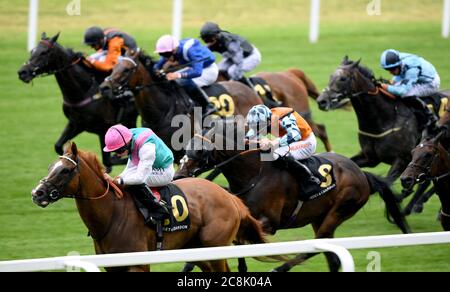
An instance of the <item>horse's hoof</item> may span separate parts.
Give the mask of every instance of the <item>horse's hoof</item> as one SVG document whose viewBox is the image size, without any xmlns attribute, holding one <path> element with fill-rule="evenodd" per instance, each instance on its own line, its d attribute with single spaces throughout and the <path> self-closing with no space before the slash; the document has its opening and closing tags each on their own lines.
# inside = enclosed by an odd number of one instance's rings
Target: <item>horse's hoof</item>
<svg viewBox="0 0 450 292">
<path fill-rule="evenodd" d="M 270 272 L 279 272 L 276 268 L 269 271 Z"/>
<path fill-rule="evenodd" d="M 423 204 L 415 204 L 412 211 L 414 213 L 422 213 L 423 211 Z"/>
<path fill-rule="evenodd" d="M 109 167 L 105 167 L 105 172 L 108 174 L 112 172 L 112 168 L 110 165 Z"/>
</svg>

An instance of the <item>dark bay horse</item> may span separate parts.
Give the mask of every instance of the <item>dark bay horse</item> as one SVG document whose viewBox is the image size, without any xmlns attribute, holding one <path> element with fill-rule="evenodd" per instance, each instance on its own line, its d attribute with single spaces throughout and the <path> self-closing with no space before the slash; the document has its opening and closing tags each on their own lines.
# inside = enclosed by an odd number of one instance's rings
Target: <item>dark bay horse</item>
<svg viewBox="0 0 450 292">
<path fill-rule="evenodd" d="M 388 185 L 373 175 L 362 171 L 356 164 L 349 159 L 334 153 L 318 154 L 334 163 L 333 171 L 338 186 L 327 194 L 316 199 L 300 203 L 299 198 L 299 183 L 296 177 L 275 162 L 266 161 L 262 162 L 259 151 L 251 150 L 216 150 L 213 143 L 221 145 L 237 145 L 235 138 L 231 144 L 223 134 L 216 133 L 213 140 L 199 135 L 194 136 L 177 173 L 176 177 L 191 177 L 218 166 L 229 182 L 230 191 L 238 195 L 249 208 L 253 216 L 263 221 L 265 231 L 274 234 L 277 230 L 284 229 L 302 227 L 309 224 L 313 226 L 316 238 L 332 238 L 337 227 L 356 213 L 367 201 L 372 193 L 379 192 L 399 228 L 405 233 L 409 232 L 409 227 L 400 211 L 394 196 Z M 277 271 L 288 271 L 295 265 L 304 261 L 315 254 L 303 254 L 275 269 Z M 327 260 L 331 271 L 337 271 L 341 265 L 336 255 L 326 253 Z M 237 133 L 226 137 L 244 137 Z M 203 145 L 203 148 L 195 147 L 195 145 Z M 242 266 L 240 262 L 240 270 L 246 270 Z"/>
<path fill-rule="evenodd" d="M 317 123 L 313 121 L 308 96 L 316 100 L 319 95 L 318 90 L 310 78 L 301 70 L 295 68 L 291 68 L 287 70 L 279 72 L 260 72 L 253 76 L 261 78 L 270 86 L 273 95 L 275 99 L 282 103 L 283 106 L 292 108 L 304 117 L 311 127 L 316 136 L 322 141 L 327 152 L 332 152 L 332 146 L 329 140 L 325 125 Z M 223 71 L 219 76 L 218 81 L 228 80 Z"/>
<path fill-rule="evenodd" d="M 102 148 L 104 147 L 104 136 L 108 128 L 118 123 L 122 123 L 128 127 L 135 127 L 138 114 L 133 103 L 122 104 L 113 104 L 110 100 L 103 98 L 94 98 L 98 92 L 98 85 L 107 76 L 92 69 L 81 53 L 76 53 L 61 46 L 57 41 L 59 34 L 49 38 L 43 33 L 40 43 L 32 52 L 29 61 L 18 70 L 19 79 L 27 83 L 41 75 L 50 75 L 54 74 L 63 95 L 63 112 L 69 121 L 60 137 L 55 144 L 55 149 L 58 154 L 62 154 L 65 143 L 84 131 L 97 134 Z M 110 172 L 112 164 L 109 153 L 102 152 L 102 161 Z"/>
<path fill-rule="evenodd" d="M 440 219 L 442 227 L 446 231 L 450 231 L 450 155 L 442 145 L 441 146 L 440 140 L 444 137 L 445 133 L 441 132 L 436 138 L 427 138 L 420 143 L 413 151 L 413 156 L 412 161 L 402 175 L 401 180 L 403 187 L 407 188 L 411 188 L 417 183 L 422 183 L 426 181 L 432 181 L 441 202 L 442 208 L 440 212 Z"/>
<path fill-rule="evenodd" d="M 137 108 L 143 120 L 143 125 L 151 128 L 173 151 L 177 161 L 184 155 L 184 151 L 183 147 L 174 147 L 173 142 L 175 132 L 180 134 L 180 130 L 183 125 L 177 124 L 172 125 L 174 116 L 183 115 L 190 118 L 191 126 L 186 132 L 190 133 L 185 141 L 174 141 L 184 146 L 188 143 L 194 132 L 193 120 L 194 116 L 193 112 L 193 108 L 185 98 L 186 94 L 182 88 L 175 82 L 169 82 L 163 77 L 157 75 L 153 70 L 154 61 L 150 57 L 138 52 L 130 52 L 127 58 L 123 58 L 114 68 L 112 74 L 101 84 L 100 89 L 105 95 L 109 95 L 119 91 L 126 86 L 133 91 Z M 262 100 L 258 97 L 254 91 L 241 83 L 232 81 L 219 83 L 228 91 L 232 99 L 227 101 L 223 106 L 225 112 L 229 111 L 230 115 L 240 115 L 245 116 L 251 107 L 258 104 L 262 104 Z M 200 129 L 203 128 L 200 124 Z"/>
<path fill-rule="evenodd" d="M 51 203 L 65 197 L 74 198 L 81 218 L 88 229 L 94 241 L 95 250 L 97 254 L 145 251 L 156 249 L 155 231 L 146 226 L 143 219 L 127 189 L 118 189 L 105 175 L 102 167 L 94 153 L 79 151 L 74 143 L 66 145 L 64 155 L 49 168 L 49 173 L 32 192 L 33 201 L 40 207 L 46 207 Z M 232 241 L 236 240 L 240 243 L 265 243 L 261 223 L 251 216 L 249 211 L 242 201 L 215 184 L 206 180 L 189 178 L 173 182 L 186 194 L 188 210 L 190 217 L 190 228 L 186 231 L 180 231 L 164 234 L 163 245 L 165 249 L 174 249 L 200 247 L 210 247 L 231 245 Z M 230 271 L 225 259 L 195 263 L 204 271 Z M 144 266 L 107 268 L 108 271 L 149 271 L 149 265 Z M 176 207 L 173 212 L 178 214 L 185 213 Z"/>
</svg>

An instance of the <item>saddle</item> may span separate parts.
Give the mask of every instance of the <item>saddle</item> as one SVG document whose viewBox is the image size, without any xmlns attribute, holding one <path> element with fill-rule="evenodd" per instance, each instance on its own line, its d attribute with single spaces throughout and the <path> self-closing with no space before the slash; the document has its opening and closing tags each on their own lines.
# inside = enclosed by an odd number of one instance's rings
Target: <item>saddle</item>
<svg viewBox="0 0 450 292">
<path fill-rule="evenodd" d="M 276 99 L 276 98 L 273 94 L 271 88 L 265 80 L 259 77 L 250 77 L 249 79 L 253 85 L 254 86 L 253 90 L 258 94 L 263 101 L 265 105 L 269 107 L 269 108 L 278 107 L 282 105 L 282 103 Z"/>
</svg>

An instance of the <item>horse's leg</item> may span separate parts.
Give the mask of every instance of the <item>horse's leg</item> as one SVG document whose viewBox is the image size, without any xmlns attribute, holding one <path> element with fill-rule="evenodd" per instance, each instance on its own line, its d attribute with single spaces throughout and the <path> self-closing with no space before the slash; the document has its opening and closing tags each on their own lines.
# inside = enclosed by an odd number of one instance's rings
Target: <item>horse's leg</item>
<svg viewBox="0 0 450 292">
<path fill-rule="evenodd" d="M 321 124 L 318 124 L 311 121 L 313 123 L 310 123 L 311 126 L 314 133 L 323 143 L 327 152 L 332 152 L 332 146 L 329 140 L 325 125 Z"/>
<path fill-rule="evenodd" d="M 393 162 L 389 171 L 386 178 L 388 183 L 391 184 L 401 175 L 406 168 L 409 161 L 404 161 L 406 160 L 402 158 L 398 158 Z"/>
<path fill-rule="evenodd" d="M 410 215 L 414 206 L 419 202 L 422 196 L 430 184 L 430 182 L 428 181 L 423 184 L 419 185 L 416 192 L 413 197 L 410 201 L 405 208 L 403 212 L 405 216 Z"/>
<path fill-rule="evenodd" d="M 226 260 L 213 260 L 215 261 L 210 261 L 210 264 L 212 268 L 212 272 L 230 272 L 230 269 Z"/>
<path fill-rule="evenodd" d="M 194 269 L 195 265 L 194 263 L 189 263 L 189 262 L 185 264 L 183 268 L 182 272 L 190 272 Z"/>
<path fill-rule="evenodd" d="M 55 147 L 55 151 L 60 155 L 62 155 L 64 151 L 63 150 L 63 146 L 66 142 L 70 140 L 85 130 L 83 129 L 82 129 L 72 122 L 69 122 L 66 126 L 64 130 L 57 141 L 54 146 Z"/>
<path fill-rule="evenodd" d="M 147 266 L 134 266 L 128 267 L 127 272 L 149 272 L 150 270 L 150 269 L 149 265 L 145 265 Z"/>
<path fill-rule="evenodd" d="M 418 201 L 413 208 L 413 210 L 412 211 L 416 213 L 421 213 L 423 210 L 423 205 L 428 201 L 430 197 L 436 193 L 435 187 L 433 185 L 431 188 L 420 197 Z"/>
<path fill-rule="evenodd" d="M 212 272 L 213 270 L 213 269 L 210 262 L 208 261 L 204 261 L 202 262 L 197 262 L 193 263 L 194 265 L 199 267 L 202 272 Z"/>
<path fill-rule="evenodd" d="M 380 162 L 381 161 L 371 159 L 366 156 L 363 152 L 361 152 L 356 155 L 352 157 L 351 156 L 351 160 L 357 164 L 360 168 L 367 167 L 376 167 Z"/>
</svg>

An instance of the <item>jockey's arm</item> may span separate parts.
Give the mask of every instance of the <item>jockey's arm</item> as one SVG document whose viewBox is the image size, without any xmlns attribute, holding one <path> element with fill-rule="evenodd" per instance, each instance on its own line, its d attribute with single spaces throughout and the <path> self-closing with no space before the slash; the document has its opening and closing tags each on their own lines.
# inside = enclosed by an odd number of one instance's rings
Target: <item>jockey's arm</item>
<svg viewBox="0 0 450 292">
<path fill-rule="evenodd" d="M 242 78 L 243 72 L 243 65 L 244 53 L 242 48 L 240 42 L 235 41 L 230 43 L 227 49 L 229 54 L 231 55 L 231 59 L 233 63 L 238 67 L 235 71 L 237 76 L 232 76 L 231 75 L 232 79 L 237 79 L 235 80 Z"/>
<path fill-rule="evenodd" d="M 164 64 L 168 61 L 168 59 L 164 57 L 162 57 L 158 60 L 157 64 L 156 62 L 153 68 L 156 71 L 158 71 L 162 69 Z"/>
<path fill-rule="evenodd" d="M 396 78 L 397 82 L 397 84 L 387 86 L 388 93 L 389 92 L 397 96 L 404 96 L 411 90 L 413 86 L 417 81 L 419 77 L 420 72 L 419 68 L 413 67 L 415 68 L 410 68 L 406 73 L 404 78 L 400 79 Z"/>
<path fill-rule="evenodd" d="M 111 71 L 116 64 L 117 64 L 118 60 L 121 55 L 121 50 L 124 44 L 124 40 L 123 39 L 119 37 L 114 37 L 116 38 L 111 39 L 108 44 L 108 50 L 107 55 L 104 61 L 102 62 L 98 61 L 94 61 L 92 64 L 97 70 L 106 72 Z"/>
<path fill-rule="evenodd" d="M 200 52 L 196 52 L 195 48 L 191 48 L 188 52 L 188 55 L 190 62 L 194 62 L 187 69 L 182 72 L 181 73 L 181 78 L 193 79 L 201 76 L 203 71 L 203 62 L 196 62 L 194 61 L 203 59 L 203 57 Z"/>
<path fill-rule="evenodd" d="M 152 169 L 154 162 L 156 158 L 156 151 L 155 144 L 151 143 L 147 143 L 142 145 L 139 151 L 139 155 L 140 161 L 137 167 L 135 167 L 127 168 L 120 176 L 122 180 L 125 185 L 135 185 L 142 184 L 147 182 L 152 173 Z M 130 159 L 129 162 L 130 165 Z"/>
<path fill-rule="evenodd" d="M 278 145 L 282 147 L 290 145 L 290 144 L 301 140 L 302 139 L 301 132 L 297 124 L 296 117 L 292 114 L 290 114 L 281 119 L 281 127 L 285 129 L 286 130 L 286 134 L 278 139 Z"/>
</svg>

